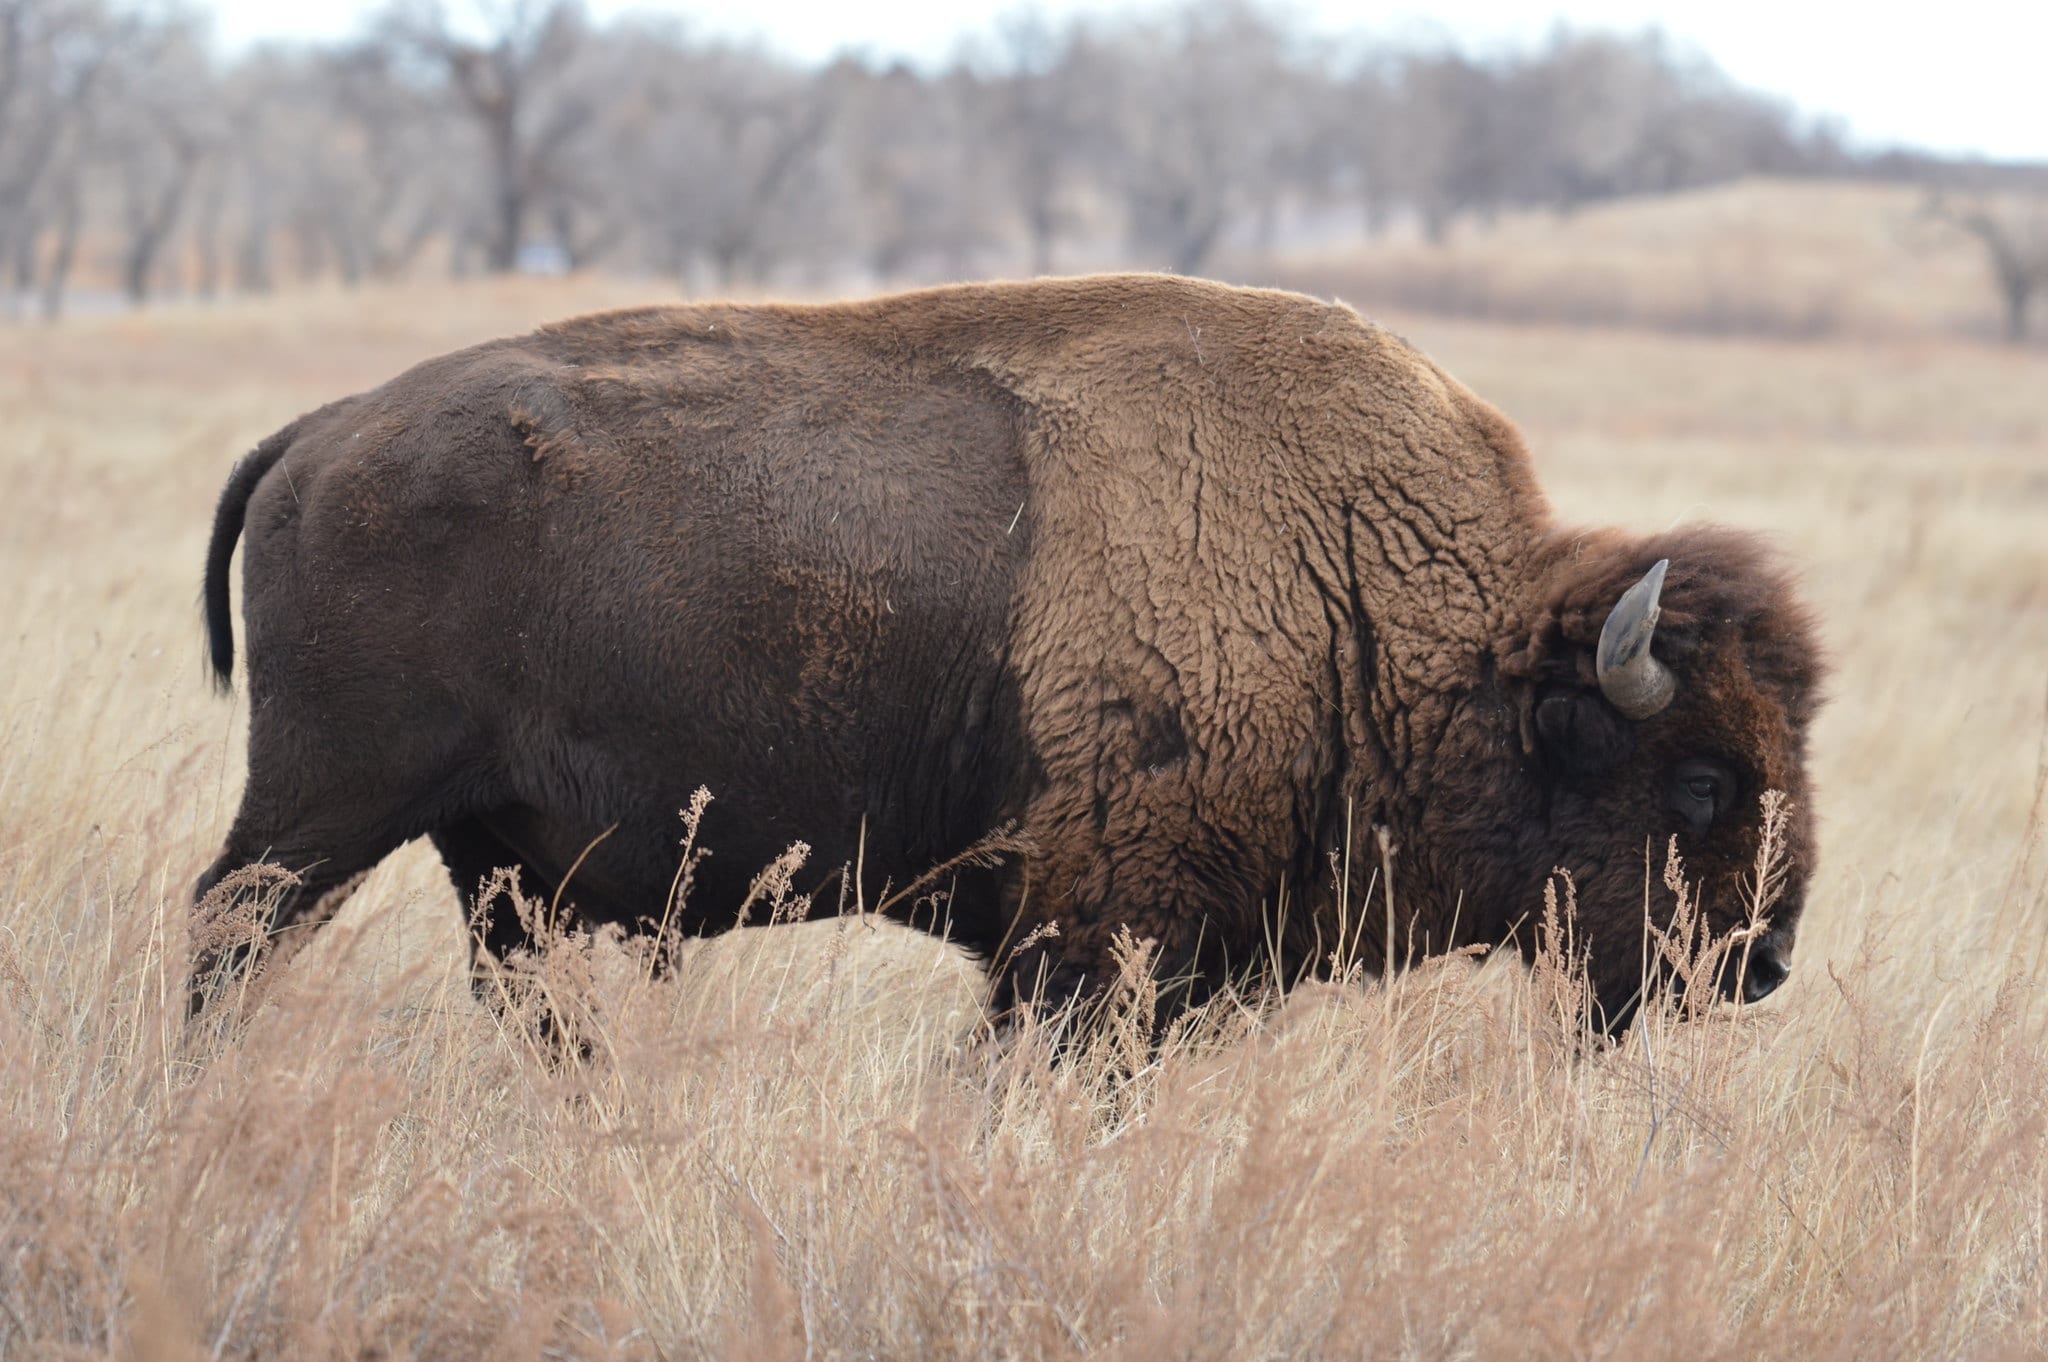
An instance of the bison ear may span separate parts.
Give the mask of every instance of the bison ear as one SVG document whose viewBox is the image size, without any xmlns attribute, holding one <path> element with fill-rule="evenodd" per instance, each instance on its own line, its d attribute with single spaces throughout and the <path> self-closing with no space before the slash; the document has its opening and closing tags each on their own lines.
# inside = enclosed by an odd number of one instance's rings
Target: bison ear
<svg viewBox="0 0 2048 1362">
<path fill-rule="evenodd" d="M 1533 726 L 1538 749 L 1547 761 L 1565 773 L 1594 774 L 1612 767 L 1627 755 L 1635 742 L 1634 727 L 1603 700 L 1597 690 L 1579 687 L 1557 687 L 1540 694 L 1534 707 Z"/>
</svg>

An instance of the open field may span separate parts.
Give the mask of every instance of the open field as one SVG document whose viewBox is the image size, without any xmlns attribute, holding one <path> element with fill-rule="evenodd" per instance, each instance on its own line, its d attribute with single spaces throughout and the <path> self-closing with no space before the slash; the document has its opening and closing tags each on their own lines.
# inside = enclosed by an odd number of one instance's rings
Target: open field
<svg viewBox="0 0 2048 1362">
<path fill-rule="evenodd" d="M 1363 307 L 1411 309 L 1482 320 L 1591 325 L 1636 325 L 1698 334 L 1821 337 L 1997 336 L 2001 313 L 1982 248 L 1929 215 L 1926 190 L 1904 184 L 1764 178 L 1588 206 L 1570 215 L 1528 210 L 1503 214 L 1491 224 L 1463 220 L 1439 246 L 1397 232 L 1362 248 L 1349 242 L 1328 252 L 1302 251 L 1247 272 L 1259 280 L 1345 298 Z"/>
<path fill-rule="evenodd" d="M 554 1071 L 468 997 L 452 893 L 424 847 L 393 857 L 236 1038 L 181 1036 L 182 887 L 211 859 L 239 789 L 243 714 L 205 689 L 195 599 L 211 505 L 233 457 L 302 410 L 454 345 L 651 292 L 619 282 L 446 285 L 0 331 L 0 582 L 0 1356 L 209 1357 L 2022 1358 L 2048 1351 L 2048 867 L 2041 803 L 2048 690 L 2048 360 L 1960 341 L 1748 342 L 1386 318 L 1523 424 L 1564 515 L 1643 528 L 1706 517 L 1772 530 L 1805 565 L 1837 668 L 1816 744 L 1823 853 L 1790 982 L 1760 1007 L 1689 1021 L 1654 1015 L 1612 1050 L 1585 1050 L 1557 1017 L 1568 982 L 1506 961 L 1432 964 L 1389 986 L 1307 989 L 1261 1019 L 1227 1011 L 1126 1082 L 1119 1034 L 1057 1069 L 1031 1035 L 1004 1049 L 975 1040 L 978 974 L 942 944 L 863 921 L 774 928 L 698 947 L 672 979 L 647 985 L 616 948 L 582 964 L 605 1015 L 588 1071 Z"/>
</svg>

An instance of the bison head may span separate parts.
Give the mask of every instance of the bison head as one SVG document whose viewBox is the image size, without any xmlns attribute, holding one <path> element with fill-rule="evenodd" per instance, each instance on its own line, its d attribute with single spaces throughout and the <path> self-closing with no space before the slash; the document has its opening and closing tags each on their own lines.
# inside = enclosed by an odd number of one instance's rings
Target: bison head
<svg viewBox="0 0 2048 1362">
<path fill-rule="evenodd" d="M 1760 999 L 1784 979 L 1814 857 L 1806 758 L 1806 731 L 1819 701 L 1820 656 L 1812 620 L 1793 595 L 1787 574 L 1755 540 L 1729 531 L 1703 528 L 1640 539 L 1599 533 L 1555 540 L 1538 557 L 1515 638 L 1497 652 L 1501 697 L 1518 732 L 1512 773 L 1501 773 L 1515 807 L 1491 811 L 1499 820 L 1488 838 L 1511 915 L 1529 910 L 1537 886 L 1560 871 L 1569 876 L 1575 905 L 1574 940 L 1586 952 L 1599 1022 L 1610 1031 L 1625 1025 L 1644 996 L 1645 927 L 1669 930 L 1682 893 L 1696 902 L 1696 927 L 1710 939 L 1731 940 L 1715 982 L 1724 996 Z M 1672 864 L 1682 866 L 1682 889 L 1666 880 Z M 1768 826 L 1773 854 L 1760 866 Z"/>
</svg>

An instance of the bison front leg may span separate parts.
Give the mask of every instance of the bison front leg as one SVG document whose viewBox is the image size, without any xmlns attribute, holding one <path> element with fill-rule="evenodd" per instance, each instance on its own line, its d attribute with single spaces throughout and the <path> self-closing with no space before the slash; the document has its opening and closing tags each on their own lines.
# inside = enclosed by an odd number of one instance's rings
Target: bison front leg
<svg viewBox="0 0 2048 1362">
<path fill-rule="evenodd" d="M 1064 1015 L 1080 1034 L 1095 1032 L 1121 1014 L 1132 1018 L 1159 1042 L 1189 1010 L 1209 1000 L 1227 980 L 1229 967 L 1202 917 L 1163 916 L 1067 923 L 1041 920 L 997 966 L 993 1008 L 1002 1023 L 1013 1024 L 1026 1009 L 1044 1015 Z"/>
<path fill-rule="evenodd" d="M 1123 1006 L 1147 1009 L 1154 1040 L 1161 1039 L 1183 1015 L 1262 960 L 1259 909 L 1266 868 L 1253 837 L 1201 816 L 1204 800 L 1190 778 L 1186 742 L 1162 709 L 1118 702 L 1105 706 L 1097 734 L 1104 748 L 1048 758 L 1048 765 L 1067 770 L 1050 778 L 1025 819 L 1027 842 L 1038 850 L 1014 889 L 1023 907 L 1015 916 L 1006 950 L 997 953 L 994 1004 L 999 1017 L 1025 1008 L 1070 1010 L 1083 1027 L 1098 1025 Z"/>
</svg>

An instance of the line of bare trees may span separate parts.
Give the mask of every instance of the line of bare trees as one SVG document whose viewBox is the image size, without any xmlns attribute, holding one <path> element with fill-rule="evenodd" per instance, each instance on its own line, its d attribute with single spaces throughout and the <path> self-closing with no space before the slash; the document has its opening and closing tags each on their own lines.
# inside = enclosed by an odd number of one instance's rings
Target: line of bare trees
<svg viewBox="0 0 2048 1362">
<path fill-rule="evenodd" d="M 464 272 L 609 266 L 674 274 L 707 286 L 1049 270 L 1121 263 L 1199 272 L 1225 250 L 1270 247 L 1289 234 L 1412 229 L 1438 239 L 1460 222 L 1534 204 L 1559 209 L 1757 173 L 1811 173 L 1848 165 L 1837 139 L 1657 37 L 1561 31 L 1537 50 L 1481 57 L 1443 45 L 1315 39 L 1251 0 L 1200 0 L 1137 17 L 1056 22 L 1024 12 L 994 24 L 939 70 L 843 59 L 818 68 L 643 16 L 596 24 L 571 0 L 486 0 L 459 20 L 435 0 L 396 0 L 348 43 L 265 48 L 222 61 L 191 13 L 108 0 L 0 0 L 0 290 L 17 310 L 55 316 L 85 273 L 137 305 L 162 292 L 263 291 L 295 278 L 383 279 L 430 267 Z"/>
</svg>

